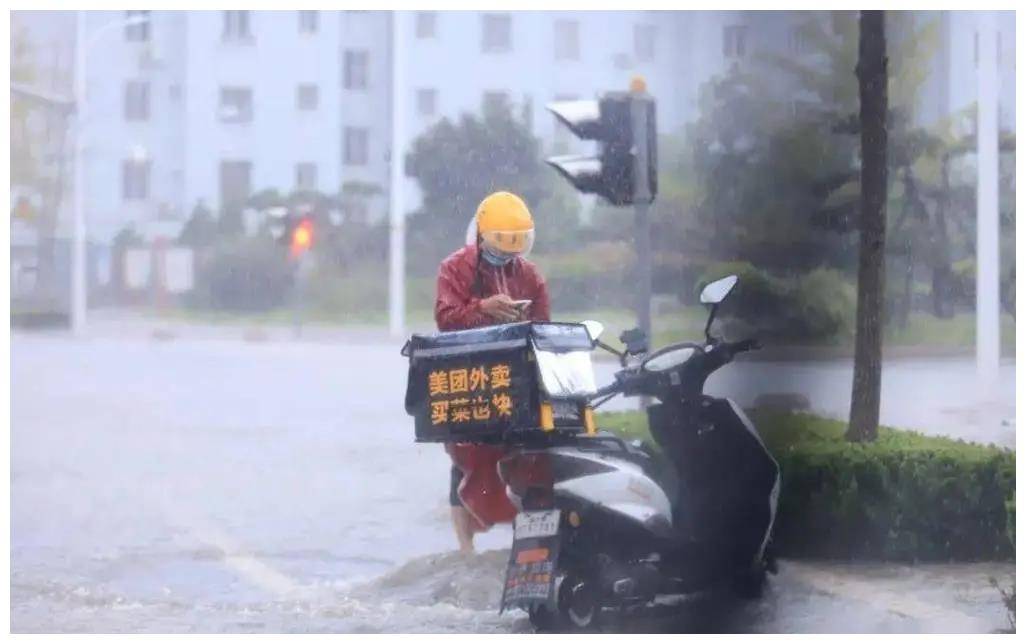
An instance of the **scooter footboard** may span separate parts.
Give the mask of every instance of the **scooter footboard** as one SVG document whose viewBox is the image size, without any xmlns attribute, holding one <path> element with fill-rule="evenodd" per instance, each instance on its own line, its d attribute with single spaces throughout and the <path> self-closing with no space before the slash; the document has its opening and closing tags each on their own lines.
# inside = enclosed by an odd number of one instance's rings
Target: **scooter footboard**
<svg viewBox="0 0 1026 644">
<path fill-rule="evenodd" d="M 648 410 L 653 435 L 674 463 L 679 479 L 674 515 L 678 530 L 699 542 L 720 543 L 720 555 L 741 565 L 763 555 L 775 519 L 779 484 L 779 469 L 751 422 L 740 408 L 730 400 L 704 397 L 692 403 L 651 405 Z"/>
</svg>

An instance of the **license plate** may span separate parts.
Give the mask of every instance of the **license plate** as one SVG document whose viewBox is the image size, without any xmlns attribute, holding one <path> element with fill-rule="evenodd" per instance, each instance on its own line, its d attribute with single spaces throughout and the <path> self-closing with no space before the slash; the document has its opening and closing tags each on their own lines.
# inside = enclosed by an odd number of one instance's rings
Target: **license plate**
<svg viewBox="0 0 1026 644">
<path fill-rule="evenodd" d="M 558 533 L 560 514 L 560 510 L 555 510 L 522 512 L 516 515 L 514 526 L 514 540 L 554 536 Z"/>
<path fill-rule="evenodd" d="M 554 581 L 560 546 L 559 528 L 560 510 L 522 512 L 514 518 L 514 538 L 506 575 L 500 612 L 515 607 L 527 609 L 542 604 L 552 604 L 554 600 Z"/>
</svg>

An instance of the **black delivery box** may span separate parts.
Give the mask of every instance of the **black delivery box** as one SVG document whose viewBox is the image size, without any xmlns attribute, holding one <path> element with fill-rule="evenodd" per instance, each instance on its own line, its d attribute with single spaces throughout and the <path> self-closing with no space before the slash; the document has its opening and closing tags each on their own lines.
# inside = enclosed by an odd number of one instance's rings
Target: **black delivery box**
<svg viewBox="0 0 1026 644">
<path fill-rule="evenodd" d="M 591 342 L 586 329 L 578 324 L 519 322 L 451 332 L 440 332 L 428 335 L 414 334 L 402 351 L 410 360 L 405 406 L 406 411 L 415 418 L 415 435 L 418 442 L 463 442 L 488 443 L 510 438 L 511 433 L 540 430 L 540 403 L 548 397 L 540 385 L 534 347 L 550 351 L 591 350 Z"/>
</svg>

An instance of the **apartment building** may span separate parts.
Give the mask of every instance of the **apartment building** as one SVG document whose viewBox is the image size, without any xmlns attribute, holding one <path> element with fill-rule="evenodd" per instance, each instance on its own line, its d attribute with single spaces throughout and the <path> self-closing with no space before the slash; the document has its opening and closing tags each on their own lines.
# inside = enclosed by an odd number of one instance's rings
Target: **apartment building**
<svg viewBox="0 0 1026 644">
<path fill-rule="evenodd" d="M 198 202 L 215 210 L 240 203 L 256 191 L 305 189 L 361 195 L 346 201 L 345 216 L 374 221 L 388 213 L 389 158 L 442 118 L 480 111 L 488 101 L 508 100 L 527 120 L 547 153 L 585 149 L 544 110 L 549 101 L 592 97 L 606 90 L 626 88 L 631 77 L 640 73 L 659 102 L 658 129 L 670 133 L 697 117 L 699 90 L 707 80 L 735 65 L 748 65 L 772 54 L 809 56 L 797 25 L 810 18 L 831 20 L 828 12 L 607 12 L 407 11 L 399 22 L 392 11 L 87 11 L 87 100 L 82 132 L 86 143 L 85 199 L 90 233 L 97 241 L 107 241 L 129 221 L 139 228 L 174 234 Z M 973 59 L 974 13 L 939 13 L 941 50 L 923 93 L 921 121 L 928 122 L 976 101 Z M 1002 124 L 1014 130 L 1014 20 L 1001 20 Z M 405 83 L 398 96 L 392 97 L 393 39 L 401 37 Z M 403 186 L 409 210 L 418 207 L 417 184 L 407 177 Z M 404 141 L 391 141 L 393 114 L 403 119 Z M 64 17 L 62 30 L 75 25 L 63 11 Z"/>
</svg>

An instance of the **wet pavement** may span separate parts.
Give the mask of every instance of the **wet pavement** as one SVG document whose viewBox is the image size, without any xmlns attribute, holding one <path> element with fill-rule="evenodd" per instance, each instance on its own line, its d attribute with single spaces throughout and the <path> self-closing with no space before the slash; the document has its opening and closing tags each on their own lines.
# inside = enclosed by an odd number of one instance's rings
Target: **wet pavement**
<svg viewBox="0 0 1026 644">
<path fill-rule="evenodd" d="M 14 632 L 503 632 L 531 630 L 522 612 L 497 615 L 498 593 L 511 531 L 501 526 L 478 538 L 481 555 L 465 559 L 454 552 L 447 505 L 448 459 L 439 445 L 416 445 L 402 403 L 406 373 L 397 346 L 369 336 L 346 340 L 293 342 L 270 339 L 252 343 L 217 335 L 156 339 L 150 334 L 98 333 L 77 341 L 61 334 L 12 335 L 11 627 Z M 1006 626 L 999 596 L 986 579 L 993 575 L 1006 585 L 1014 574 L 1014 564 L 915 566 L 785 562 L 763 600 L 738 606 L 712 598 L 669 619 L 632 621 L 622 630 L 770 632 L 985 632 Z M 923 390 L 925 373 L 952 373 L 949 367 L 907 371 Z M 767 370 L 763 381 L 778 387 L 785 379 Z M 821 373 L 808 376 L 823 385 Z"/>
</svg>

